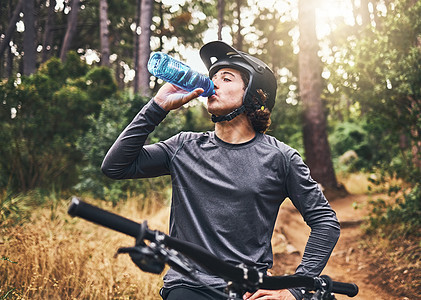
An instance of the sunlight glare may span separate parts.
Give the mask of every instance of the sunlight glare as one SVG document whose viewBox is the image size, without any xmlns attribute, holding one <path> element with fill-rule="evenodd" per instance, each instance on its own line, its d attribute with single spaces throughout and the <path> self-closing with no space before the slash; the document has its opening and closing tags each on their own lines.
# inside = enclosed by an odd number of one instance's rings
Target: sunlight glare
<svg viewBox="0 0 421 300">
<path fill-rule="evenodd" d="M 356 24 L 355 23 L 352 4 L 350 0 L 318 0 L 318 7 L 316 11 L 317 29 L 317 34 L 320 39 L 330 34 L 332 30 L 336 29 L 338 19 L 342 19 L 341 21 L 348 25 L 352 26 Z"/>
<path fill-rule="evenodd" d="M 25 28 L 24 22 L 21 20 L 16 23 L 16 28 L 17 32 L 24 32 Z"/>
<path fill-rule="evenodd" d="M 257 6 L 261 8 L 271 9 L 275 8 L 278 12 L 283 13 L 284 13 L 290 10 L 290 5 L 289 1 L 281 0 L 266 0 L 264 1 L 255 1 L 256 3 L 252 6 Z"/>
</svg>

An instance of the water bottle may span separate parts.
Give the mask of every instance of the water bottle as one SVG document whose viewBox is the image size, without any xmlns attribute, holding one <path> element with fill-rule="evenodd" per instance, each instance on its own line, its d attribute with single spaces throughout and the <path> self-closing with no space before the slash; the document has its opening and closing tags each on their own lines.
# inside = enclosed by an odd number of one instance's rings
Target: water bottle
<svg viewBox="0 0 421 300">
<path fill-rule="evenodd" d="M 203 88 L 204 92 L 199 96 L 208 97 L 214 94 L 214 84 L 208 77 L 193 70 L 185 64 L 162 52 L 155 52 L 149 60 L 147 66 L 150 73 L 159 78 L 165 81 L 173 84 L 185 90 L 190 92 L 197 88 Z"/>
</svg>

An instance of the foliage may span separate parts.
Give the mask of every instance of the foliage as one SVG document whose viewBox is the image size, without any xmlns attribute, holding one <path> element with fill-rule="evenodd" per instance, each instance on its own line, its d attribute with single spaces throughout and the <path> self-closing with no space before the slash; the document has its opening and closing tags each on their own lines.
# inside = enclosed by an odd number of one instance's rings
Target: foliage
<svg viewBox="0 0 421 300">
<path fill-rule="evenodd" d="M 177 116 L 178 119 L 184 115 L 185 119 L 184 125 L 183 127 L 183 131 L 196 131 L 203 132 L 213 130 L 214 125 L 206 108 L 201 102 L 198 101 L 191 106 L 183 108 L 180 115 Z"/>
<path fill-rule="evenodd" d="M 289 10 L 281 12 L 277 9 L 260 8 L 253 22 L 253 26 L 248 30 L 250 31 L 245 37 L 251 41 L 249 43 L 250 53 L 254 54 L 269 65 L 275 74 L 279 75 L 280 71 L 285 68 L 291 72 L 293 76 L 298 77 L 298 56 L 294 53 L 293 46 L 293 38 L 290 33 L 297 25 L 297 21 L 292 18 L 292 14 L 293 6 L 289 4 Z M 292 85 L 297 79 L 290 78 Z M 284 85 L 290 82 L 281 81 Z"/>
<path fill-rule="evenodd" d="M 0 138 L 4 144 L 0 151 L 0 188 L 8 187 L 9 191 L 27 191 L 34 188 L 66 190 L 76 185 L 77 191 L 91 194 L 115 202 L 135 192 L 145 193 L 152 187 L 159 189 L 165 185 L 167 179 L 119 182 L 106 179 L 100 172 L 100 165 L 106 152 L 121 131 L 148 100 L 131 94 L 127 91 L 116 93 L 116 84 L 108 69 L 90 67 L 72 52 L 64 64 L 55 58 L 40 66 L 37 73 L 25 78 L 18 75 L 0 83 Z M 343 24 L 332 26 L 332 34 L 323 40 L 330 52 L 329 59 L 323 59 L 324 68 L 329 74 L 323 95 L 330 126 L 332 152 L 340 168 L 339 157 L 348 151 L 354 151 L 357 157 L 349 164 L 347 170 L 379 172 L 382 179 L 399 178 L 414 188 L 420 177 L 421 153 L 420 139 L 421 135 L 421 33 L 421 3 L 416 1 L 395 0 L 385 2 L 386 12 L 382 13 L 374 9 L 376 25 L 365 28 Z M 279 83 L 276 104 L 272 113 L 272 123 L 268 133 L 296 148 L 303 154 L 301 107 L 298 95 L 298 61 L 294 37 L 297 24 L 294 1 L 287 1 L 275 9 L 258 6 L 259 1 L 249 1 L 247 7 L 242 2 L 226 4 L 225 28 L 230 27 L 232 36 L 240 27 L 239 20 L 232 18 L 232 11 L 240 3 L 250 25 L 241 29 L 244 38 L 243 49 L 266 61 L 275 72 Z M 181 4 L 167 4 L 155 0 L 152 24 L 153 35 L 151 42 L 152 49 L 181 54 L 186 47 L 201 47 L 207 29 L 215 28 L 216 1 L 186 1 Z M 109 0 L 110 38 L 113 70 L 122 88 L 127 82 L 124 72 L 134 67 L 133 53 L 136 28 L 136 1 L 121 1 Z M 182 130 L 205 131 L 213 128 L 201 103 L 172 113 L 149 138 L 150 144 L 165 139 Z M 83 56 L 91 51 L 99 54 L 98 0 L 85 0 L 81 6 L 77 38 L 71 47 Z M 58 55 L 64 35 L 70 1 L 64 1 L 54 13 L 55 26 L 52 55 Z M 13 74 L 21 71 L 23 32 L 15 32 L 13 39 Z M 8 27 L 7 10 L 12 10 L 18 0 L 11 0 L 1 7 L 0 27 L 4 33 Z M 37 9 L 39 32 L 45 29 L 48 8 L 43 1 Z M 6 76 L 7 61 L 2 59 L 1 76 Z M 43 40 L 39 33 L 38 41 Z"/>
<path fill-rule="evenodd" d="M 384 17 L 379 17 L 379 25 L 364 34 L 362 38 L 352 40 L 345 49 L 338 50 L 337 57 L 343 54 L 340 74 L 341 93 L 348 96 L 348 99 L 353 100 L 354 120 L 365 120 L 367 129 L 374 137 L 369 141 L 375 143 L 369 145 L 378 151 L 386 151 L 372 162 L 374 166 L 380 167 L 392 175 L 398 174 L 403 179 L 413 181 L 412 172 L 402 173 L 403 169 L 416 169 L 421 153 L 412 154 L 410 148 L 417 145 L 420 141 L 421 113 L 420 101 L 421 97 L 421 49 L 419 43 L 421 31 L 421 22 L 418 17 L 421 12 L 421 4 L 417 2 L 413 4 L 412 1 L 398 1 L 393 9 Z M 399 160 L 401 166 L 387 163 Z"/>
<path fill-rule="evenodd" d="M 3 192 L 0 198 L 0 225 L 4 228 L 8 226 L 13 226 L 24 223 L 28 220 L 31 215 L 33 209 L 38 206 L 43 202 L 43 197 L 40 192 L 34 190 L 24 195 L 20 194 L 18 195 L 14 195 L 7 191 Z"/>
<path fill-rule="evenodd" d="M 123 200 L 135 194 L 152 195 L 155 193 L 165 193 L 158 198 L 166 198 L 165 189 L 169 184 L 169 178 L 159 178 L 139 180 L 127 180 L 117 181 L 106 178 L 101 172 L 100 168 L 105 155 L 117 137 L 141 109 L 150 99 L 136 95 L 134 96 L 128 93 L 124 93 L 107 99 L 103 102 L 97 117 L 91 116 L 92 127 L 82 136 L 78 140 L 77 147 L 79 151 L 85 154 L 85 159 L 89 163 L 81 167 L 79 182 L 75 187 L 78 192 L 88 193 L 97 198 L 106 199 L 116 204 L 119 200 Z M 159 129 L 150 134 L 148 138 L 148 143 L 155 143 L 168 138 L 183 130 L 202 130 L 210 129 L 211 124 L 203 120 L 209 120 L 209 116 L 204 114 L 203 105 L 198 104 L 189 108 L 185 108 L 167 115 L 163 122 L 159 125 Z"/>
<path fill-rule="evenodd" d="M 266 133 L 275 137 L 279 140 L 283 142 L 296 149 L 302 155 L 304 154 L 304 150 L 301 126 L 301 105 L 298 104 L 296 105 L 289 104 L 283 99 L 279 97 L 277 99 L 271 115 L 271 125 Z"/>
<path fill-rule="evenodd" d="M 391 239 L 414 236 L 419 238 L 421 234 L 421 185 L 417 184 L 415 187 L 403 192 L 403 196 L 399 195 L 394 203 L 389 203 L 381 198 L 370 202 L 373 208 L 371 212 L 367 231 L 373 233 L 379 233 L 384 237 Z M 395 192 L 400 192 L 401 188 L 392 187 L 389 192 L 391 197 L 398 194 Z"/>
<path fill-rule="evenodd" d="M 155 35 L 161 38 L 164 37 L 169 40 L 174 38 L 178 40 L 179 44 L 184 45 L 190 45 L 196 47 L 200 46 L 205 32 L 209 27 L 209 23 L 211 23 L 216 13 L 215 6 L 211 1 L 186 1 L 181 6 L 181 3 L 176 11 L 174 7 L 161 4 L 162 13 L 156 20 L 156 27 L 160 31 Z"/>
<path fill-rule="evenodd" d="M 0 84 L 0 97 L 2 101 L 0 113 L 0 136 L 5 146 L 1 148 L 0 163 L 0 177 L 3 189 L 6 185 L 12 192 L 24 192 L 35 188 L 54 189 L 59 190 L 69 188 L 77 182 L 77 166 L 83 157 L 83 153 L 76 149 L 76 139 L 91 127 L 92 120 L 91 116 L 99 110 L 103 98 L 115 92 L 116 86 L 109 71 L 101 68 L 89 68 L 76 54 L 70 53 L 65 64 L 54 58 L 44 64 L 38 72 L 28 77 L 23 77 L 20 83 L 16 78 L 12 78 Z"/>
<path fill-rule="evenodd" d="M 300 153 L 304 154 L 304 150 L 301 130 L 302 122 L 301 117 L 302 109 L 297 95 L 298 79 L 298 58 L 293 49 L 293 44 L 291 32 L 297 24 L 296 20 L 292 19 L 291 15 L 292 5 L 288 4 L 288 9 L 284 11 L 259 7 L 252 24 L 245 36 L 244 48 L 248 48 L 247 52 L 249 52 L 268 64 L 273 71 L 279 82 L 277 92 L 276 102 L 271 114 L 271 125 L 267 133 L 274 136 L 278 139 L 297 149 Z M 256 0 L 253 4 L 257 4 Z"/>
<path fill-rule="evenodd" d="M 344 52 L 342 70 L 346 71 L 346 80 L 342 81 L 343 87 L 342 92 L 355 100 L 355 107 L 367 122 L 370 130 L 382 144 L 389 153 L 389 162 L 401 152 L 409 156 L 401 158 L 401 162 L 408 168 L 412 169 L 416 168 L 415 162 L 420 159 L 419 152 L 412 155 L 408 149 L 418 144 L 420 140 L 421 117 L 421 108 L 419 104 L 421 97 L 421 49 L 419 40 L 421 35 L 421 22 L 418 17 L 421 12 L 421 3 L 412 1 L 398 1 L 392 11 L 384 17 L 379 17 L 381 23 L 370 31 L 365 33 L 364 38 L 352 41 Z M 396 170 L 395 166 L 381 165 L 385 170 L 393 174 Z M 407 180 L 411 180 L 411 173 L 399 175 Z M 356 62 L 355 65 L 349 64 L 351 60 Z M 405 142 L 399 144 L 399 138 Z"/>
<path fill-rule="evenodd" d="M 335 88 L 330 87 L 331 93 L 326 95 L 330 105 L 331 118 L 349 121 L 335 126 L 331 138 L 335 154 L 340 155 L 349 150 L 356 151 L 358 158 L 353 163 L 353 167 L 379 173 L 380 179 L 376 184 L 382 184 L 392 178 L 399 179 L 409 185 L 408 191 L 402 186 L 395 187 L 396 199 L 393 203 L 380 201 L 375 203 L 370 221 L 372 228 L 379 226 L 380 230 L 388 228 L 407 227 L 414 232 L 414 228 L 419 228 L 421 200 L 419 189 L 419 179 L 421 175 L 421 50 L 421 21 L 419 17 L 421 13 L 421 2 L 404 0 L 389 2 L 387 14 L 376 16 L 376 26 L 369 27 L 343 39 L 344 44 L 332 49 L 336 64 L 327 65 L 331 75 L 329 79 Z"/>
<path fill-rule="evenodd" d="M 2 197 L 3 204 L 8 203 L 9 207 L 3 211 L 9 216 L 14 209 L 24 214 L 26 210 L 23 206 L 16 208 L 11 200 L 17 192 L 25 192 L 38 188 L 49 190 L 67 191 L 76 185 L 76 191 L 90 194 L 96 197 L 109 200 L 114 203 L 135 193 L 152 194 L 156 191 L 164 191 L 168 183 L 168 178 L 151 179 L 140 181 L 133 180 L 115 181 L 108 179 L 100 172 L 100 167 L 105 154 L 119 134 L 149 99 L 138 96 L 132 96 L 128 93 L 116 94 L 116 85 L 109 69 L 101 67 L 89 67 L 76 54 L 71 54 L 63 65 L 56 57 L 42 65 L 37 73 L 27 78 L 23 78 L 21 83 L 11 80 L 4 82 L 0 90 L 3 101 L 2 110 L 1 134 L 8 147 L 2 147 L 2 156 L 0 160 L 2 167 L 0 177 L 3 189 L 7 186 L 11 196 Z M 191 107 L 180 110 L 169 115 L 149 138 L 150 143 L 166 139 L 182 130 L 208 130 L 212 128 L 208 115 L 200 101 Z"/>
<path fill-rule="evenodd" d="M 138 191 L 142 189 L 142 181 L 116 181 L 108 179 L 101 173 L 100 169 L 102 161 L 107 151 L 118 136 L 134 115 L 129 116 L 129 112 L 136 108 L 138 109 L 145 105 L 148 99 L 140 97 L 131 98 L 129 94 L 124 94 L 121 96 L 115 96 L 107 99 L 103 102 L 97 118 L 91 116 L 92 127 L 82 136 L 78 140 L 77 147 L 79 151 L 85 154 L 85 158 L 89 163 L 81 167 L 79 182 L 75 187 L 78 192 L 90 193 L 94 197 L 111 200 L 115 204 L 121 199 L 126 199 L 129 192 Z"/>
<path fill-rule="evenodd" d="M 185 47 L 193 46 L 197 48 L 201 45 L 204 33 L 209 27 L 216 13 L 214 0 L 210 1 L 186 1 L 182 4 L 168 4 L 161 1 L 154 1 L 152 28 L 152 39 L 151 44 L 154 51 L 164 49 L 168 52 L 179 52 L 180 46 Z M 111 67 L 115 72 L 115 76 L 122 86 L 128 83 L 123 72 L 135 68 L 134 55 L 137 14 L 137 6 L 140 1 L 114 0 L 108 0 L 109 38 L 110 43 Z M 92 54 L 94 64 L 100 61 L 99 53 L 101 48 L 99 30 L 99 0 L 83 0 L 79 10 L 76 38 L 72 42 L 71 49 L 84 56 Z M 52 17 L 54 29 L 46 33 L 46 26 L 49 10 L 49 1 L 41 1 L 35 10 L 37 35 L 37 47 L 43 44 L 45 38 L 50 35 L 52 40 L 51 49 L 47 52 L 52 56 L 58 56 L 65 36 L 67 22 L 72 1 L 58 1 Z M 9 76 L 7 69 L 11 66 L 13 74 L 22 73 L 21 67 L 23 58 L 23 47 L 24 33 L 20 31 L 14 31 L 12 52 L 8 59 L 3 59 L 9 55 L 4 54 L 1 58 L 0 73 L 1 78 Z M 10 12 L 16 7 L 18 0 L 13 0 L 3 3 L 0 7 L 0 32 L 6 32 L 8 25 Z M 46 49 L 38 48 L 37 66 L 39 64 Z M 13 65 L 8 65 L 10 60 Z"/>
<path fill-rule="evenodd" d="M 385 128 L 376 126 L 378 123 L 373 124 L 362 119 L 358 122 L 352 122 L 350 121 L 337 124 L 333 129 L 330 135 L 330 143 L 332 150 L 332 154 L 336 163 L 337 169 L 348 172 L 356 172 L 361 171 L 370 172 L 374 172 L 381 168 L 381 165 L 387 156 L 387 151 L 379 145 L 379 137 L 389 133 L 382 130 Z"/>
</svg>

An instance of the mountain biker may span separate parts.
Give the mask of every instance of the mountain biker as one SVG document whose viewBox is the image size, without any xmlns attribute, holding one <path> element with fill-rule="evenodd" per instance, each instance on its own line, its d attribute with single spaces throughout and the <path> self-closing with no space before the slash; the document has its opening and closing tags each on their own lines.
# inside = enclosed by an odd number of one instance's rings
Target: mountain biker
<svg viewBox="0 0 421 300">
<path fill-rule="evenodd" d="M 206 43 L 200 50 L 200 55 L 215 85 L 215 94 L 207 99 L 207 108 L 215 124 L 214 131 L 201 133 L 182 132 L 164 141 L 150 145 L 144 145 L 148 136 L 170 112 L 199 96 L 204 90 L 199 88 L 189 93 L 169 83 L 165 83 L 151 100 L 141 110 L 119 136 L 106 155 L 101 168 L 105 175 L 115 179 L 142 178 L 170 175 L 172 182 L 172 196 L 169 235 L 199 245 L 228 262 L 235 264 L 244 263 L 264 272 L 273 266 L 271 239 L 280 204 L 288 197 L 301 214 L 311 231 L 300 265 L 296 268 L 296 274 L 318 276 L 326 264 L 339 236 L 340 227 L 334 212 L 297 151 L 265 133 L 270 123 L 270 114 L 275 102 L 277 84 L 273 73 L 266 64 L 249 54 L 241 52 L 221 41 Z M 164 275 L 164 286 L 161 292 L 162 299 L 220 299 L 203 286 L 208 285 L 222 290 L 226 284 L 223 280 L 210 274 L 198 266 L 198 283 L 171 269 Z M 302 299 L 301 289 L 272 291 L 260 290 L 252 294 L 247 292 L 243 299 Z"/>
</svg>

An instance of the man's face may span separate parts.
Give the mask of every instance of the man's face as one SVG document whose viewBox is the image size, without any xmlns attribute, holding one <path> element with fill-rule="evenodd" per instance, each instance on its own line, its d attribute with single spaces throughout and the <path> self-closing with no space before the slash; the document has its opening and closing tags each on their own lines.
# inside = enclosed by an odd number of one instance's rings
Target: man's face
<svg viewBox="0 0 421 300">
<path fill-rule="evenodd" d="M 219 116 L 225 115 L 231 112 L 242 105 L 243 96 L 245 92 L 245 87 L 240 71 L 230 68 L 222 68 L 211 78 L 215 86 L 215 94 L 208 98 L 207 104 L 209 113 Z"/>
</svg>

